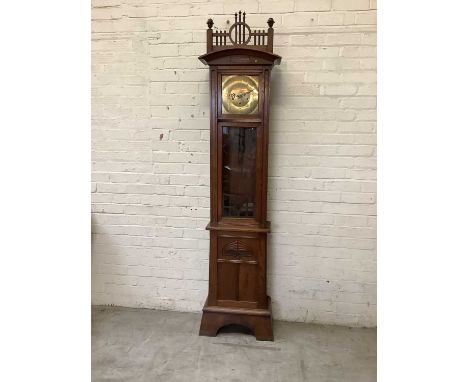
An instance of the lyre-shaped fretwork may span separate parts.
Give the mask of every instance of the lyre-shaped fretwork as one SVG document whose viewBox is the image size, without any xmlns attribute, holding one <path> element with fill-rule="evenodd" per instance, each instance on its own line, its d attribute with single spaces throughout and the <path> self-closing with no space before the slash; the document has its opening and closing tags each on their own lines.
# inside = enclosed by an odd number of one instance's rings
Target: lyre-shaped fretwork
<svg viewBox="0 0 468 382">
<path fill-rule="evenodd" d="M 273 28 L 274 20 L 270 17 L 267 22 L 269 26 L 268 30 L 252 30 L 245 21 L 246 14 L 240 11 L 235 14 L 235 22 L 228 31 L 225 30 L 213 31 L 212 28 L 214 24 L 212 19 L 208 19 L 207 23 L 208 27 L 207 34 L 207 52 L 215 51 L 238 46 L 244 46 L 248 45 L 253 48 L 265 51 L 272 52 L 273 48 Z"/>
</svg>

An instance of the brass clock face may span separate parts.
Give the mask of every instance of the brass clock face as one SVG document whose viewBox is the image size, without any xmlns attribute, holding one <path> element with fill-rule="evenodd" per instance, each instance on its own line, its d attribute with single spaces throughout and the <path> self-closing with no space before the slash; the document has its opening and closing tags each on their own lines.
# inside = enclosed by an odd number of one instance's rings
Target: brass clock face
<svg viewBox="0 0 468 382">
<path fill-rule="evenodd" d="M 222 76 L 222 110 L 223 114 L 254 114 L 258 113 L 258 83 L 259 81 L 258 76 L 236 75 L 231 75 L 227 76 Z"/>
</svg>

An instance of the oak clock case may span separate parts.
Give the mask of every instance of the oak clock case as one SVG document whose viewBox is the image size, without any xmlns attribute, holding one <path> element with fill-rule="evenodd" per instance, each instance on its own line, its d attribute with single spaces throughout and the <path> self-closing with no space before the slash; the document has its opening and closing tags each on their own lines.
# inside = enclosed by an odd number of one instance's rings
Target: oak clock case
<svg viewBox="0 0 468 382">
<path fill-rule="evenodd" d="M 270 230 L 270 223 L 266 220 L 267 212 L 268 130 L 269 122 L 269 95 L 271 71 L 273 66 L 280 63 L 281 57 L 273 53 L 273 18 L 267 20 L 269 28 L 265 30 L 252 30 L 245 21 L 245 13 L 235 13 L 235 21 L 228 31 L 213 30 L 213 22 L 210 18 L 207 23 L 207 53 L 198 58 L 210 68 L 210 221 L 206 228 L 210 231 L 209 289 L 200 326 L 200 335 L 215 336 L 221 327 L 234 324 L 249 328 L 258 340 L 273 340 L 271 304 L 266 288 L 267 236 Z"/>
</svg>

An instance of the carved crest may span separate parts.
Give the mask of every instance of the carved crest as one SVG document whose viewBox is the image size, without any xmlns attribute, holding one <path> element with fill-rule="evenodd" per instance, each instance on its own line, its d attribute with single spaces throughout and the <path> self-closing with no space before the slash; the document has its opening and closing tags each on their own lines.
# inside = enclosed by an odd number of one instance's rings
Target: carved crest
<svg viewBox="0 0 468 382">
<path fill-rule="evenodd" d="M 267 22 L 269 27 L 267 31 L 258 29 L 253 31 L 245 21 L 246 14 L 240 11 L 235 14 L 235 23 L 230 27 L 228 31 L 224 30 L 213 30 L 214 21 L 210 18 L 207 22 L 208 27 L 207 34 L 207 53 L 234 47 L 242 47 L 242 46 L 264 51 L 271 52 L 273 51 L 273 28 L 274 20 L 270 17 Z"/>
<path fill-rule="evenodd" d="M 224 255 L 227 256 L 231 256 L 236 258 L 252 256 L 254 254 L 253 253 L 249 245 L 248 245 L 244 242 L 239 240 L 235 240 L 230 242 L 224 246 L 223 251 Z"/>
</svg>

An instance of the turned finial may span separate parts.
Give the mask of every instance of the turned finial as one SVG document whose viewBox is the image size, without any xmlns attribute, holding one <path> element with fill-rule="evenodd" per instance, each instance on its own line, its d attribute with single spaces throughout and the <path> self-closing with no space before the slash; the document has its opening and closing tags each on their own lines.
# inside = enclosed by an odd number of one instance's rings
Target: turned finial
<svg viewBox="0 0 468 382">
<path fill-rule="evenodd" d="M 214 24 L 213 20 L 210 18 L 207 20 L 207 24 L 210 30 L 211 28 L 212 30 L 212 27 Z"/>
<path fill-rule="evenodd" d="M 272 28 L 274 23 L 275 23 L 275 22 L 273 18 L 269 18 L 267 22 L 270 28 Z"/>
</svg>

